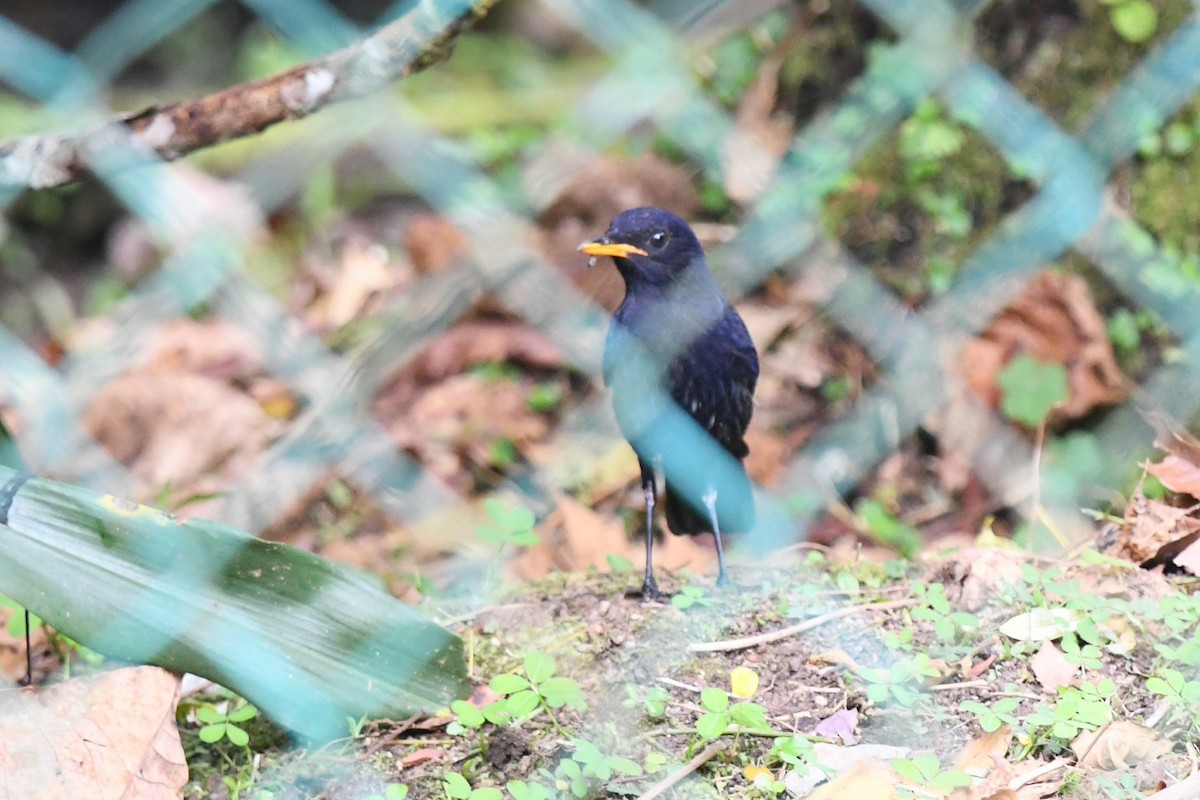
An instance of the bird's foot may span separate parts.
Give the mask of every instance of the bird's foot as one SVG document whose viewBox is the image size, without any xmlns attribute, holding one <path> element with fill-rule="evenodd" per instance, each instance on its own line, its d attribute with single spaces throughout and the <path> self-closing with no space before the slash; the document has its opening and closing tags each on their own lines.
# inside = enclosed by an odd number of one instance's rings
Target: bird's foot
<svg viewBox="0 0 1200 800">
<path fill-rule="evenodd" d="M 715 582 L 715 588 L 728 591 L 728 590 L 737 588 L 730 578 L 727 572 L 721 570 Z"/>
<path fill-rule="evenodd" d="M 649 578 L 644 582 L 641 592 L 641 596 L 644 602 L 670 603 L 671 595 L 661 590 L 653 578 Z"/>
</svg>

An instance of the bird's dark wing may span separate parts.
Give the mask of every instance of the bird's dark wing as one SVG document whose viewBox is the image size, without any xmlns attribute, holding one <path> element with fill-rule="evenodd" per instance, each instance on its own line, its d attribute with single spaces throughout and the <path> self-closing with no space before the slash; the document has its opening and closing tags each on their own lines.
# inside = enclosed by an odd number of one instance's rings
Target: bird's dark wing
<svg viewBox="0 0 1200 800">
<path fill-rule="evenodd" d="M 683 352 L 668 373 L 668 390 L 674 401 L 734 457 L 741 459 L 749 453 L 743 438 L 753 411 L 753 396 L 759 369 L 757 353 L 743 321 L 731 306 L 718 323 Z"/>
<path fill-rule="evenodd" d="M 672 398 L 732 456 L 740 460 L 749 453 L 744 438 L 753 410 L 753 395 L 758 375 L 758 358 L 752 341 L 740 316 L 730 307 L 718 324 L 692 344 L 676 362 L 668 374 L 668 387 Z M 717 498 L 718 515 L 727 531 L 749 530 L 754 524 L 751 482 L 743 469 L 735 485 L 722 487 Z M 672 489 L 668 475 L 665 503 L 668 525 L 675 534 L 695 534 L 712 530 L 712 525 L 705 510 L 686 500 Z"/>
</svg>

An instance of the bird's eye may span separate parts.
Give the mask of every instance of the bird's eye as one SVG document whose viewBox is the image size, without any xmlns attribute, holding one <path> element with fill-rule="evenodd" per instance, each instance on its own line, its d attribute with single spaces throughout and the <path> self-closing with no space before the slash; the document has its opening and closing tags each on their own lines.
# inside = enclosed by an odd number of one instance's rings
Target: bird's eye
<svg viewBox="0 0 1200 800">
<path fill-rule="evenodd" d="M 653 247 L 660 249 L 665 246 L 668 240 L 668 233 L 661 231 L 653 234 L 650 238 L 650 242 Z"/>
</svg>

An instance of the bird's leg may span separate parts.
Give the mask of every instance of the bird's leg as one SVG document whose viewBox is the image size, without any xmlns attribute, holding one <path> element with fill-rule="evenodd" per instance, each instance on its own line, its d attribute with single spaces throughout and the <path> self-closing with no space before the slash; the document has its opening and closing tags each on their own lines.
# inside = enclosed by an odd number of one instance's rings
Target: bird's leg
<svg viewBox="0 0 1200 800">
<path fill-rule="evenodd" d="M 716 508 L 717 493 L 715 488 L 710 487 L 701 498 L 708 512 L 715 541 L 718 558 L 719 571 L 716 586 L 726 586 L 729 582 L 724 559 L 723 548 Z"/>
<path fill-rule="evenodd" d="M 643 491 L 645 502 L 645 536 L 646 552 L 645 571 L 643 587 L 643 599 L 654 601 L 664 601 L 669 597 L 657 587 L 653 574 L 652 561 L 653 539 L 653 519 L 656 502 L 656 483 L 654 471 L 652 466 L 639 460 L 641 469 Z"/>
</svg>

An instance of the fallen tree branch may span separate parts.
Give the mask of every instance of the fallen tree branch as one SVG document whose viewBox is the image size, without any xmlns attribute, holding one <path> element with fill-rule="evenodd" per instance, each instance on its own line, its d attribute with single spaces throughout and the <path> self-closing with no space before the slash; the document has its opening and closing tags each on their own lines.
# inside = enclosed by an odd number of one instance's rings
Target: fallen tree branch
<svg viewBox="0 0 1200 800">
<path fill-rule="evenodd" d="M 499 0 L 462 0 L 456 3 L 421 3 L 411 12 L 351 46 L 270 77 L 233 86 L 212 94 L 160 108 L 156 107 L 105 124 L 98 129 L 68 135 L 50 134 L 26 136 L 0 143 L 0 190 L 53 187 L 79 179 L 92 157 L 112 147 L 116 136 L 143 152 L 169 161 L 223 141 L 255 134 L 278 122 L 305 117 L 332 103 L 366 95 L 389 82 L 420 71 L 449 57 L 454 39 L 489 11 Z M 439 12 L 438 5 L 452 5 L 457 12 Z"/>
</svg>

